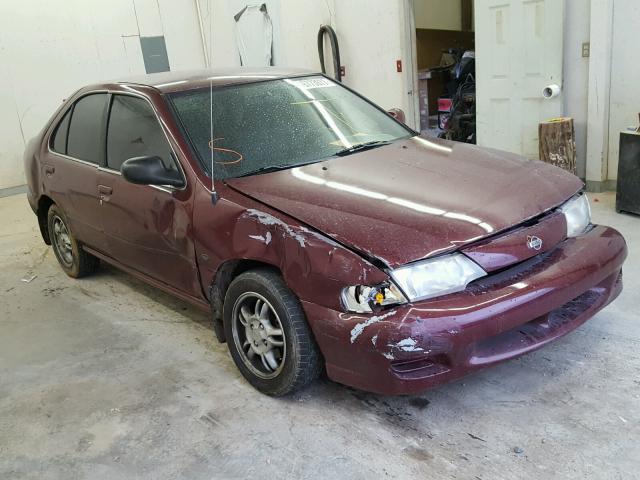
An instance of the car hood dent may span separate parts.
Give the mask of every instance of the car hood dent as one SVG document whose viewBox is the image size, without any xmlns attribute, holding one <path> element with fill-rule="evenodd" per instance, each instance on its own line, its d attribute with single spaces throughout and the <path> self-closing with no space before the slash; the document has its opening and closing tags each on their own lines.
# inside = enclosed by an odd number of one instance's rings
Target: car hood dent
<svg viewBox="0 0 640 480">
<path fill-rule="evenodd" d="M 577 177 L 552 166 L 512 154 L 444 140 L 414 137 L 387 146 L 319 163 L 273 173 L 226 180 L 229 186 L 303 222 L 341 243 L 394 267 L 451 250 L 509 228 L 559 205 L 582 188 L 582 183 Z"/>
</svg>

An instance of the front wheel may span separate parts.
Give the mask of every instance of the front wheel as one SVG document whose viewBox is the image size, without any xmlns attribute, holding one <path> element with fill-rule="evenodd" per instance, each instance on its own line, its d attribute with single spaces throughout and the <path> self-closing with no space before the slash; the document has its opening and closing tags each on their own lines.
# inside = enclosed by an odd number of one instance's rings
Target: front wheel
<svg viewBox="0 0 640 480">
<path fill-rule="evenodd" d="M 321 357 L 299 301 L 286 285 L 280 275 L 270 270 L 261 269 L 246 272 L 240 275 L 232 282 L 227 291 L 224 304 L 224 324 L 228 347 L 235 364 L 246 379 L 258 390 L 268 395 L 279 396 L 289 394 L 306 386 L 317 378 L 322 368 Z"/>
</svg>

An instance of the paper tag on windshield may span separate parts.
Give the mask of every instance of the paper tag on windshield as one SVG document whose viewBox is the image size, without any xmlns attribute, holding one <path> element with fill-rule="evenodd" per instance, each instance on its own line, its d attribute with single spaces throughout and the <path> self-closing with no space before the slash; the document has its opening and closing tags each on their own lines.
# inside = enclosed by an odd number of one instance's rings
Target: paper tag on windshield
<svg viewBox="0 0 640 480">
<path fill-rule="evenodd" d="M 313 78 L 291 79 L 290 83 L 298 87 L 303 88 L 308 90 L 318 88 L 334 87 L 338 85 L 324 77 L 315 77 Z"/>
</svg>

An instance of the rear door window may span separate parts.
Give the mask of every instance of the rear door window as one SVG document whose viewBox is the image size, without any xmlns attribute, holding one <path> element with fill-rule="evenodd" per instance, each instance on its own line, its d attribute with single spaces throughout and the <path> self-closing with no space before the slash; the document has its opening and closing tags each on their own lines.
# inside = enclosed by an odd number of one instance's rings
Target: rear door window
<svg viewBox="0 0 640 480">
<path fill-rule="evenodd" d="M 119 171 L 122 164 L 127 159 L 144 156 L 157 156 L 162 160 L 166 168 L 176 170 L 177 166 L 173 160 L 171 147 L 159 123 L 155 113 L 149 102 L 141 98 L 125 95 L 114 95 L 109 118 L 107 145 L 107 167 Z"/>
<path fill-rule="evenodd" d="M 67 153 L 67 139 L 69 124 L 71 116 L 71 108 L 65 115 L 59 123 L 53 135 L 51 145 L 53 151 L 58 153 L 65 154 Z"/>
<path fill-rule="evenodd" d="M 107 94 L 91 94 L 83 97 L 75 103 L 69 127 L 67 146 L 67 155 L 79 159 L 93 163 L 99 164 L 102 160 L 104 151 L 103 140 L 105 112 L 107 104 Z"/>
</svg>

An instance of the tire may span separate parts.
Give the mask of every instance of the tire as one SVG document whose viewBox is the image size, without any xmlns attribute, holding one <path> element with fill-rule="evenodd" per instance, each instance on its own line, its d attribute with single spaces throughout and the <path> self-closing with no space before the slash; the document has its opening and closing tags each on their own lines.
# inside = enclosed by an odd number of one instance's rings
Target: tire
<svg viewBox="0 0 640 480">
<path fill-rule="evenodd" d="M 52 247 L 55 255 L 61 267 L 70 277 L 77 278 L 83 277 L 91 274 L 96 271 L 99 265 L 99 261 L 97 258 L 83 250 L 81 246 L 72 233 L 69 227 L 69 223 L 67 218 L 63 212 L 57 205 L 53 204 L 48 210 L 47 221 L 47 225 Z"/>
<path fill-rule="evenodd" d="M 267 269 L 257 269 L 243 273 L 233 280 L 226 293 L 223 309 L 224 327 L 229 351 L 237 367 L 250 384 L 262 393 L 272 396 L 283 396 L 302 389 L 314 381 L 322 371 L 323 364 L 321 356 L 305 317 L 302 307 L 298 299 L 286 285 L 281 276 L 275 272 Z"/>
</svg>

